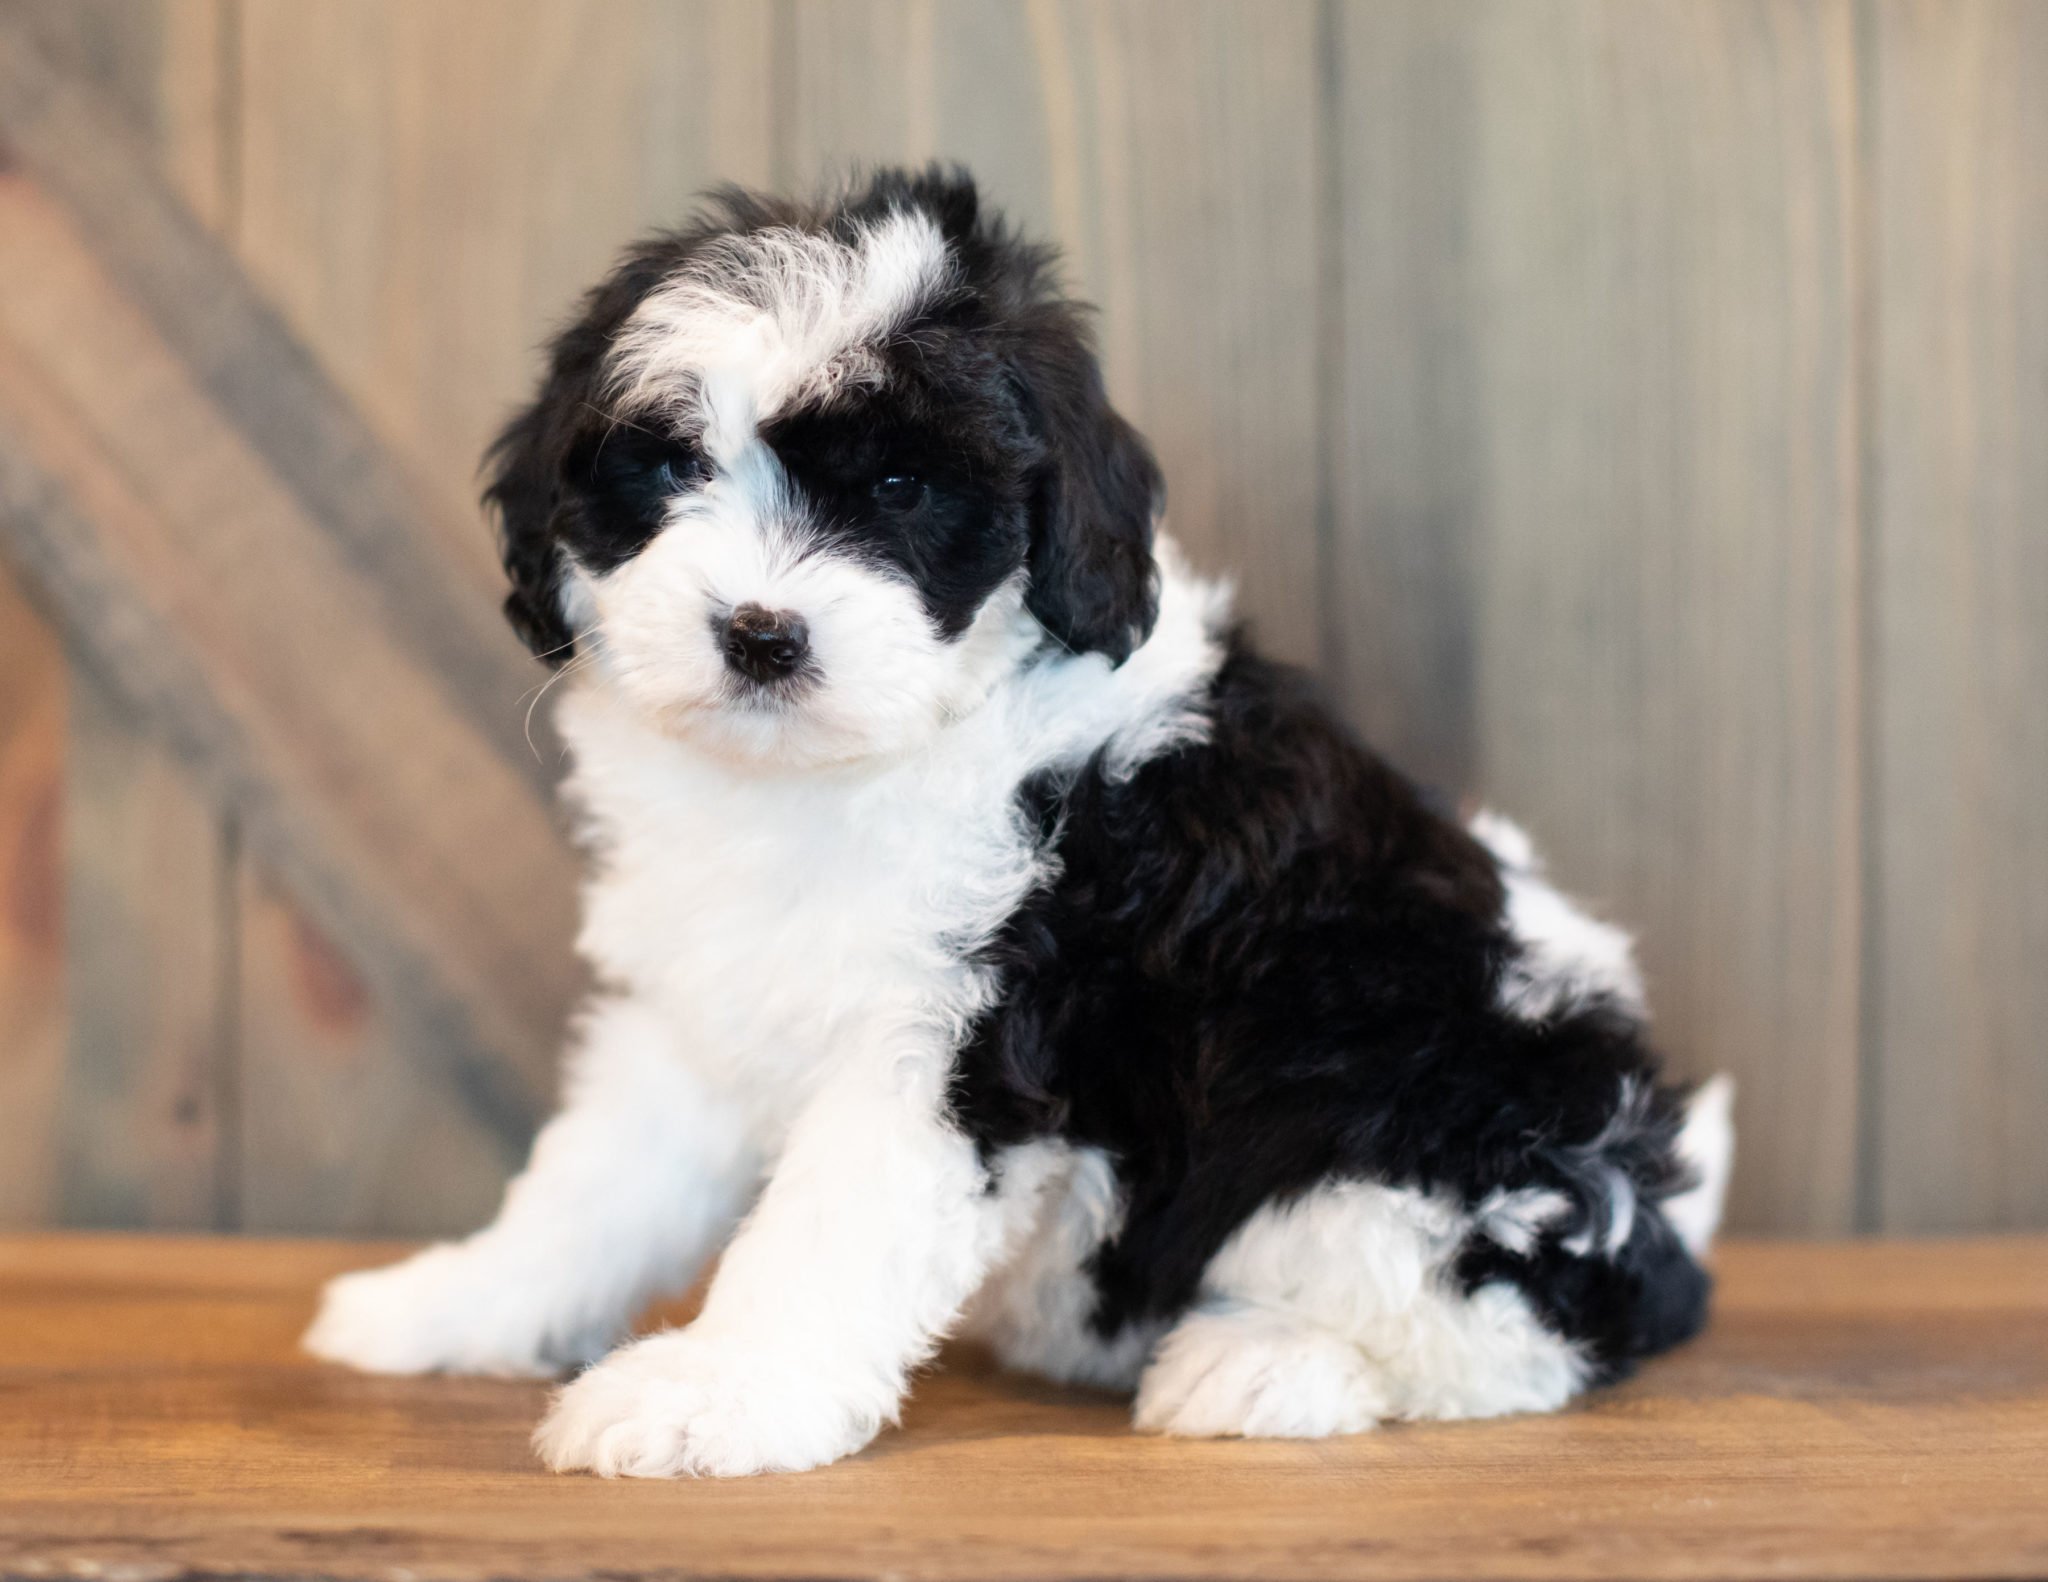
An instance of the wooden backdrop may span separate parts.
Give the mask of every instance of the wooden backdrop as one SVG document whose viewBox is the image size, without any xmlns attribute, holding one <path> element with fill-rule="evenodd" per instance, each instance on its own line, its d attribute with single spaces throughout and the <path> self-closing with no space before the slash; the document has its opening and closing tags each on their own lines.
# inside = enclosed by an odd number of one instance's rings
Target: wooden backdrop
<svg viewBox="0 0 2048 1582">
<path fill-rule="evenodd" d="M 960 156 L 1015 214 L 1064 243 L 1077 288 L 1098 302 L 1112 387 L 1164 456 L 1176 530 L 1206 564 L 1233 569 L 1270 645 L 1322 669 L 1349 712 L 1406 765 L 1523 817 L 1569 883 L 1639 929 L 1665 1041 L 1682 1071 L 1733 1070 L 1741 1083 L 1737 1222 L 1789 1232 L 2048 1224 L 2048 170 L 2048 7 L 2024 4 L 1059 0 L 10 0 L 0 11 L 0 665 L 0 1220 L 367 1231 L 461 1227 L 486 1213 L 550 1092 L 552 1050 L 578 977 L 568 955 L 574 870 L 548 806 L 555 748 L 520 722 L 538 674 L 495 620 L 497 573 L 473 498 L 479 449 L 533 372 L 535 343 L 619 245 L 717 179 L 800 185 L 851 160 Z"/>
</svg>

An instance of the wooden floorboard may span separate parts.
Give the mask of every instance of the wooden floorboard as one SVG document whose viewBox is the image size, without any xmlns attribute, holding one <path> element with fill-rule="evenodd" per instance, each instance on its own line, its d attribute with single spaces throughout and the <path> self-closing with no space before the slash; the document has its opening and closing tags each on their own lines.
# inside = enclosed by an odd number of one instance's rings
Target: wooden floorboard
<svg viewBox="0 0 2048 1582">
<path fill-rule="evenodd" d="M 1722 1257 L 1720 1310 L 1706 1339 L 1564 1415 L 1481 1424 L 1406 1427 L 1324 1444 L 1170 1442 L 1131 1435 L 1120 1403 L 1011 1379 L 965 1356 L 922 1382 L 900 1429 L 851 1462 L 810 1474 L 726 1483 L 615 1483 L 543 1473 L 525 1449 L 542 1386 L 469 1380 L 374 1381 L 312 1364 L 293 1349 L 320 1277 L 381 1254 L 362 1245 L 73 1236 L 0 1238 L 0 1577 L 315 1577 L 445 1579 L 584 1576 L 1622 1578 L 2043 1576 L 2048 1560 L 2048 1241 L 1734 1245 Z"/>
</svg>

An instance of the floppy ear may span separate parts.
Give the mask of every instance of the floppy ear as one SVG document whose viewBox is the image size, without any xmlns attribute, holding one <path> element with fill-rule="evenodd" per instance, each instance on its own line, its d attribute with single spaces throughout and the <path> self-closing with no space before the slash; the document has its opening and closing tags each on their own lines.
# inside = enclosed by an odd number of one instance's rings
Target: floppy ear
<svg viewBox="0 0 2048 1582">
<path fill-rule="evenodd" d="M 1045 305 L 1043 320 L 1025 335 L 1014 362 L 1029 416 L 1045 451 L 1032 491 L 1027 607 L 1048 632 L 1074 652 L 1102 652 L 1119 665 L 1150 633 L 1157 615 L 1158 577 L 1152 550 L 1154 520 L 1164 505 L 1164 482 L 1147 443 L 1109 404 L 1089 337 L 1074 308 L 1062 303 Z"/>
<path fill-rule="evenodd" d="M 485 504 L 496 513 L 500 556 L 512 586 L 502 606 L 514 629 L 536 655 L 557 668 L 568 661 L 575 638 L 561 610 L 562 565 L 555 520 L 561 506 L 561 468 L 581 419 L 592 407 L 607 346 L 640 300 L 710 228 L 702 221 L 694 231 L 659 234 L 633 246 L 609 277 L 584 298 L 578 316 L 551 343 L 548 369 L 535 400 L 507 425 L 486 454 Z M 723 199 L 729 209 L 746 198 L 735 191 Z"/>
<path fill-rule="evenodd" d="M 487 452 L 486 465 L 491 477 L 483 498 L 497 516 L 500 557 L 511 584 L 502 609 L 513 628 L 534 654 L 556 668 L 567 662 L 575 641 L 561 611 L 561 563 L 553 527 L 559 488 L 549 437 L 552 378 L 538 400 L 510 423 Z"/>
</svg>

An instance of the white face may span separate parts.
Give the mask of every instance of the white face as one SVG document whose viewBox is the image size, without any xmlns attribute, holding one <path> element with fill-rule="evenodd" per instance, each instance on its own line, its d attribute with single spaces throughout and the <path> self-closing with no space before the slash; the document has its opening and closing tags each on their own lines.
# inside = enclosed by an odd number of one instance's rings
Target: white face
<svg viewBox="0 0 2048 1582">
<path fill-rule="evenodd" d="M 942 622 L 913 569 L 929 557 L 905 546 L 929 525 L 940 485 L 880 467 L 859 498 L 871 521 L 864 535 L 840 530 L 845 511 L 816 495 L 762 431 L 781 418 L 827 406 L 854 414 L 887 380 L 881 349 L 889 335 L 945 285 L 953 264 L 931 220 L 905 212 L 862 233 L 852 245 L 789 230 L 720 238 L 679 277 L 648 295 L 614 342 L 609 363 L 611 414 L 639 435 L 659 434 L 685 447 L 679 469 L 659 473 L 658 526 L 640 547 L 601 569 L 566 555 L 562 607 L 591 666 L 660 727 L 717 754 L 762 767 L 805 768 L 910 751 L 977 702 L 1043 635 L 1024 608 L 1022 567 L 995 560 L 973 608 Z M 973 531 L 970 505 L 953 498 L 947 532 Z"/>
<path fill-rule="evenodd" d="M 996 592 L 960 639 L 941 636 L 910 583 L 830 553 L 806 553 L 802 525 L 758 509 L 716 481 L 677 502 L 668 527 L 639 554 L 608 574 L 572 573 L 570 607 L 605 679 L 666 730 L 723 756 L 764 767 L 812 767 L 908 752 L 979 701 L 1039 638 L 1015 580 Z M 802 625 L 804 651 L 797 680 L 761 682 L 741 671 L 727 654 L 733 613 L 748 608 L 795 615 Z"/>
</svg>

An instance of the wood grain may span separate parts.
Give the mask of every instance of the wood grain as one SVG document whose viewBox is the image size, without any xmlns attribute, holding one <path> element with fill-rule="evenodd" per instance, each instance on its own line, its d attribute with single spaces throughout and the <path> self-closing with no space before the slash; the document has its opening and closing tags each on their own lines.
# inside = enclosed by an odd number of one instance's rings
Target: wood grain
<svg viewBox="0 0 2048 1582">
<path fill-rule="evenodd" d="M 1338 169 L 1344 207 L 1336 517 L 1332 665 L 1354 711 L 1395 755 L 1527 822 L 1562 883 L 1638 929 L 1662 1036 L 1683 1071 L 1735 1073 L 1742 1153 L 1731 1210 L 1737 1224 L 1846 1229 L 1855 1211 L 1858 1100 L 1859 811 L 1858 534 L 1853 324 L 1854 42 L 1847 6 L 1415 5 L 1344 8 Z"/>
<path fill-rule="evenodd" d="M 240 865 L 237 888 L 241 1146 L 237 1187 L 245 1229 L 306 1233 L 440 1235 L 467 1233 L 491 1218 L 506 1178 L 523 1160 L 527 1129 L 483 1123 L 491 1104 L 471 1105 L 448 1070 L 429 1057 L 435 1030 L 309 914 L 275 870 L 253 859 Z"/>
<path fill-rule="evenodd" d="M 232 1223 L 231 1160 L 235 1101 L 227 1036 L 229 1019 L 226 814 L 216 808 L 152 722 L 136 714 L 89 669 L 72 677 L 66 786 L 69 1018 L 63 1081 L 52 1112 L 14 1115 L 12 1131 L 42 1130 L 58 1159 L 47 1214 L 63 1223 L 217 1227 Z M 121 120 L 195 212 L 217 222 L 225 205 L 219 132 L 221 6 L 217 0 L 97 0 L 55 5 L 37 1 L 17 13 L 55 68 L 93 86 L 109 117 Z"/>
<path fill-rule="evenodd" d="M 4 562 L 0 562 L 0 1226 L 45 1223 L 56 1214 L 56 1112 L 61 1097 L 67 1027 L 64 970 L 64 727 L 68 690 L 58 638 L 27 602 Z"/>
<path fill-rule="evenodd" d="M 577 979 L 568 950 L 573 870 L 546 811 L 436 685 L 384 634 L 380 587 L 365 583 L 277 482 L 92 256 L 65 218 L 22 181 L 0 179 L 4 397 L 13 499 L 7 527 L 49 595 L 133 701 L 159 715 L 245 817 L 251 843 L 319 901 L 325 920 L 378 949 L 385 971 L 442 1019 L 430 1054 L 473 1070 L 479 1085 L 498 1084 L 500 1120 L 516 1127 L 551 1080 L 555 1031 Z"/>
<path fill-rule="evenodd" d="M 161 153 L 0 11 L 0 137 L 42 192 L 58 204 L 92 254 L 94 275 L 110 281 L 183 369 L 186 379 L 326 535 L 330 550 L 377 587 L 379 619 L 391 639 L 457 701 L 477 731 L 540 797 L 551 780 L 523 732 L 521 701 L 533 684 L 533 663 L 496 611 L 498 589 L 466 585 L 437 548 L 431 513 L 371 430 L 248 281 L 222 238 L 197 217 L 164 177 Z M 469 505 L 462 537 L 488 536 Z"/>
<path fill-rule="evenodd" d="M 902 1427 L 850 1462 L 809 1474 L 721 1483 L 614 1483 L 542 1473 L 525 1446 L 542 1387 L 471 1380 L 371 1380 L 316 1366 L 292 1349 L 320 1277 L 388 1251 L 331 1244 L 17 1237 L 0 1250 L 0 1574 L 478 1579 L 588 1576 L 1605 1578 L 2022 1577 L 2048 1570 L 2048 1513 L 2038 1495 L 2048 1455 L 2048 1242 L 1736 1245 L 1723 1253 L 1719 1315 L 1704 1340 L 1561 1416 L 1411 1427 L 1323 1443 L 1163 1441 L 1132 1436 L 1122 1404 L 1004 1376 L 963 1354 L 919 1383 Z"/>
<path fill-rule="evenodd" d="M 425 524 L 445 560 L 495 604 L 503 581 L 475 504 L 481 453 L 536 378 L 538 345 L 636 234 L 683 220 L 697 192 L 719 180 L 767 180 L 772 106 L 765 92 L 771 7 L 719 0 L 683 4 L 470 0 L 424 6 L 405 0 L 250 0 L 240 20 L 242 194 L 235 245 L 251 276 L 409 468 L 436 507 Z"/>
<path fill-rule="evenodd" d="M 229 893 L 232 854 L 223 815 L 142 719 L 93 673 L 81 669 L 72 677 L 65 860 L 69 1045 L 59 1126 L 58 1218 L 71 1225 L 219 1228 L 234 1223 L 229 1181 L 235 1112 L 229 1021 L 233 1012 L 227 953 L 233 949 Z"/>
<path fill-rule="evenodd" d="M 1099 327 L 1112 398 L 1155 444 L 1169 481 L 1168 525 L 1203 565 L 1239 580 L 1243 605 L 1274 652 L 1306 662 L 1317 658 L 1318 141 L 1317 8 L 1303 0 L 1261 4 L 1256 26 L 1232 3 L 885 5 L 869 9 L 808 0 L 793 10 L 790 131 L 781 179 L 801 189 L 861 162 L 961 159 L 974 168 L 990 201 L 1064 249 L 1074 289 L 1102 309 Z"/>
<path fill-rule="evenodd" d="M 1215 0 L 0 0 L 0 243 L 0 290 L 19 433 L 0 441 L 0 494 L 64 581 L 63 633 L 114 685 L 73 765 L 116 762 L 199 825 L 255 814 L 250 861 L 231 886 L 257 932 L 227 941 L 253 1130 L 217 1173 L 270 1226 L 439 1228 L 472 1212 L 550 1086 L 574 878 L 546 804 L 558 757 L 523 740 L 521 698 L 539 677 L 494 612 L 499 579 L 473 499 L 478 449 L 530 378 L 536 344 L 627 235 L 676 218 L 711 179 L 804 185 L 855 160 L 962 157 L 1003 207 L 1066 247 L 1075 287 L 1095 300 L 1114 394 L 1161 448 L 1176 531 L 1205 565 L 1235 570 L 1270 645 L 1322 665 L 1350 713 L 1404 765 L 1526 819 L 1565 882 L 1640 929 L 1664 1036 L 1684 1071 L 1732 1068 L 1742 1083 L 1738 1222 L 1798 1228 L 1984 1226 L 2048 1221 L 2042 952 L 2048 944 L 2048 545 L 2042 427 L 2048 328 L 2031 264 L 2048 240 L 2040 9 L 1997 0 L 1688 5 L 1669 0 L 1284 0 L 1255 7 Z M 59 1003 L 45 784 L 64 756 L 33 664 L 0 765 L 0 861 L 37 900 L 0 977 L 0 1216 L 58 1212 Z M 178 865 L 116 838 L 92 843 L 106 915 L 158 921 L 164 941 L 93 944 L 113 983 L 182 982 Z M 171 561 L 210 541 L 233 596 L 129 587 L 145 559 L 102 556 L 101 510 L 152 528 Z M 314 958 L 365 988 L 361 1020 L 323 1021 Z M 229 1133 L 226 1113 L 145 1143 L 199 1181 L 196 1138 Z M 435 1114 L 452 1140 L 408 1170 Z M 103 381 L 124 431 L 94 428 Z M 104 1026 L 169 1025 L 113 1004 Z M 174 1191 L 157 1217 L 206 1217 Z"/>
<path fill-rule="evenodd" d="M 2048 1213 L 2048 973 L 2048 525 L 2048 279 L 2041 266 L 2048 249 L 2048 105 L 2039 88 L 2048 65 L 2048 13 L 2028 5 L 1881 6 L 1875 25 L 1878 347 L 1875 380 L 1877 474 L 1873 652 L 1879 696 L 1873 750 L 1878 908 L 1871 1003 L 1878 1111 L 1869 1166 L 1876 1212 L 1888 1227 L 1934 1229 L 2041 1223 Z"/>
</svg>

